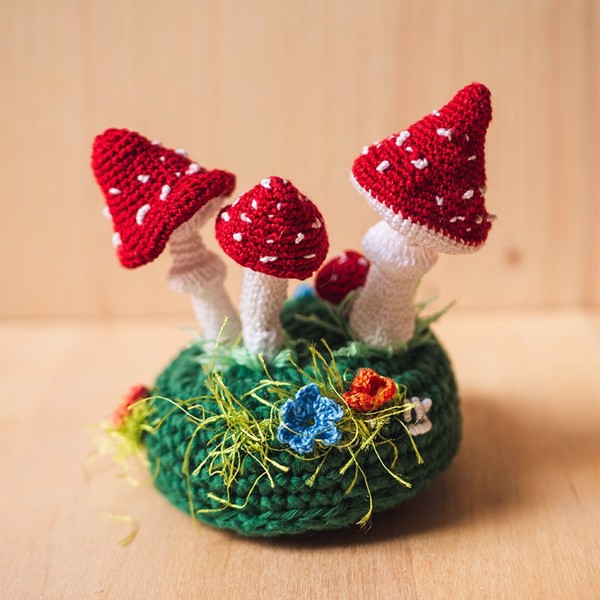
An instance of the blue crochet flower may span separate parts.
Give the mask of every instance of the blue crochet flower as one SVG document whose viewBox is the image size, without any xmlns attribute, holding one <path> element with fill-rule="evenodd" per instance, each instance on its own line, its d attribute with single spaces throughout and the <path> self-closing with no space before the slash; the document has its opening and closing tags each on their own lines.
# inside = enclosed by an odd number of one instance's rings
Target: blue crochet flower
<svg viewBox="0 0 600 600">
<path fill-rule="evenodd" d="M 334 401 L 321 395 L 317 384 L 309 384 L 298 391 L 295 398 L 287 400 L 280 411 L 282 421 L 277 432 L 277 439 L 281 442 L 290 446 L 292 450 L 298 454 L 307 454 L 313 452 L 316 440 L 325 446 L 337 444 L 341 437 L 341 433 L 336 424 L 343 415 L 343 409 Z"/>
</svg>

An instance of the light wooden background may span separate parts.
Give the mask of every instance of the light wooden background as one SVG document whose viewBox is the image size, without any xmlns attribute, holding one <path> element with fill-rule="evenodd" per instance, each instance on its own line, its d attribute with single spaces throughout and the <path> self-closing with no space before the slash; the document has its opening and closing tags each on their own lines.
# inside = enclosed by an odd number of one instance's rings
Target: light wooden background
<svg viewBox="0 0 600 600">
<path fill-rule="evenodd" d="M 99 317 L 90 319 L 7 319 L 0 322 L 0 515 L 0 593 L 12 600 L 106 598 L 297 598 L 562 598 L 587 600 L 598 595 L 598 444 L 600 260 L 600 181 L 599 132 L 600 2 L 593 0 L 0 0 L 0 317 Z M 475 79 L 492 88 L 495 114 L 488 138 L 488 209 L 500 216 L 483 251 L 468 257 L 444 257 L 424 282 L 422 296 L 439 295 L 441 304 L 456 298 L 461 306 L 435 326 L 456 365 L 464 411 L 464 445 L 452 468 L 418 498 L 377 519 L 369 536 L 353 530 L 283 542 L 250 541 L 205 527 L 196 528 L 148 485 L 133 490 L 109 472 L 85 485 L 81 465 L 92 444 L 80 425 L 108 415 L 124 389 L 136 381 L 149 383 L 190 333 L 176 327 L 193 320 L 187 300 L 166 288 L 169 255 L 138 271 L 121 270 L 112 250 L 110 224 L 101 217 L 102 199 L 88 165 L 92 136 L 109 126 L 125 126 L 189 151 L 202 164 L 235 171 L 242 192 L 272 173 L 291 179 L 320 205 L 327 221 L 334 252 L 358 246 L 363 232 L 377 219 L 348 184 L 348 169 L 363 145 L 411 124 Z M 128 529 L 101 516 L 101 507 L 133 516 L 142 524 L 137 540 L 122 550 L 115 543 Z M 232 264 L 229 286 L 237 299 L 240 275 Z"/>
<path fill-rule="evenodd" d="M 597 600 L 600 596 L 599 450 L 598 369 L 589 357 L 600 355 L 599 319 L 578 308 L 556 311 L 453 311 L 435 327 L 450 352 L 459 377 L 464 419 L 464 440 L 454 464 L 429 488 L 397 509 L 374 516 L 373 529 L 366 534 L 356 528 L 308 536 L 270 540 L 244 538 L 192 523 L 189 517 L 173 508 L 144 477 L 140 488 L 130 486 L 102 461 L 94 464 L 87 486 L 82 475 L 84 457 L 91 450 L 90 433 L 80 423 L 97 421 L 100 414 L 109 414 L 121 390 L 134 381 L 152 381 L 170 353 L 190 337 L 176 327 L 180 318 L 13 321 L 0 328 L 0 342 L 7 366 L 0 381 L 4 398 L 17 400 L 0 405 L 0 423 L 4 428 L 0 466 L 6 485 L 0 499 L 0 596 L 4 600 L 495 600 Z M 105 516 L 105 510 L 133 517 L 141 528 L 131 545 L 121 549 L 116 543 L 132 529 Z"/>
<path fill-rule="evenodd" d="M 200 163 L 235 171 L 241 192 L 273 173 L 291 179 L 320 205 L 328 223 L 334 252 L 359 245 L 361 234 L 377 219 L 348 184 L 347 171 L 362 145 L 405 127 L 449 99 L 461 86 L 478 79 L 493 90 L 495 115 L 488 139 L 490 210 L 500 215 L 486 247 L 474 257 L 444 257 L 424 283 L 422 294 L 458 300 L 464 308 L 598 306 L 600 296 L 598 269 L 599 181 L 598 0 L 379 0 L 249 0 L 227 1 L 173 0 L 2 0 L 1 245 L 2 316 L 114 316 L 190 314 L 186 299 L 171 293 L 164 283 L 169 257 L 135 272 L 120 269 L 112 252 L 110 224 L 101 218 L 102 199 L 89 170 L 89 148 L 94 134 L 112 125 L 133 128 L 174 147 L 186 147 Z M 236 297 L 239 290 L 239 272 L 232 268 L 229 285 Z"/>
</svg>

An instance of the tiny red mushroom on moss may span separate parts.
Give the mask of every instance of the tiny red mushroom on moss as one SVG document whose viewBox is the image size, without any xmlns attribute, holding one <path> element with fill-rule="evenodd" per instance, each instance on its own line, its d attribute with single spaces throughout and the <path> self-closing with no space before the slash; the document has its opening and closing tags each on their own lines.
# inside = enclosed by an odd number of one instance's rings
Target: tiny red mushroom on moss
<svg viewBox="0 0 600 600">
<path fill-rule="evenodd" d="M 393 135 L 371 146 L 356 159 L 353 165 L 351 178 L 356 188 L 372 207 L 395 230 L 406 237 L 409 244 L 424 246 L 438 252 L 457 254 L 474 252 L 485 242 L 494 217 L 487 212 L 485 205 L 485 137 L 492 115 L 490 92 L 483 84 L 473 83 L 460 90 L 451 101 L 438 111 L 427 115 L 404 131 Z M 377 168 L 383 163 L 388 164 L 385 170 Z"/>
<path fill-rule="evenodd" d="M 360 253 L 353 250 L 346 250 L 323 265 L 317 275 L 315 288 L 318 295 L 322 298 L 334 304 L 340 304 L 349 293 L 364 285 L 370 265 L 369 260 Z"/>
</svg>

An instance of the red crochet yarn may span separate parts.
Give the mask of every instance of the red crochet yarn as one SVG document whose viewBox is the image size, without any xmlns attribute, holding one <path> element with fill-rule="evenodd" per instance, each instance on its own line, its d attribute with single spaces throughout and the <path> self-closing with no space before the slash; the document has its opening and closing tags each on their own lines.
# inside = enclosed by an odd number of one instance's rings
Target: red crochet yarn
<svg viewBox="0 0 600 600">
<path fill-rule="evenodd" d="M 351 250 L 347 250 L 326 263 L 319 271 L 317 275 L 315 288 L 317 293 L 320 297 L 333 303 L 338 304 L 352 291 L 364 285 L 370 265 L 368 259 L 358 252 Z"/>
<path fill-rule="evenodd" d="M 393 379 L 379 375 L 377 372 L 369 368 L 360 368 L 353 380 L 348 391 L 343 393 L 343 398 L 349 407 L 359 412 L 366 412 L 377 409 L 394 398 L 398 392 L 398 388 Z"/>
<path fill-rule="evenodd" d="M 280 278 L 306 279 L 319 267 L 327 255 L 329 244 L 323 217 L 315 205 L 288 181 L 276 176 L 262 181 L 220 212 L 216 222 L 216 237 L 223 250 L 236 262 L 242 266 L 261 273 Z"/>
<path fill-rule="evenodd" d="M 208 171 L 186 157 L 183 150 L 174 151 L 163 147 L 157 142 L 151 142 L 140 134 L 123 129 L 109 129 L 94 139 L 92 158 L 92 167 L 97 180 L 105 196 L 115 233 L 112 239 L 123 267 L 132 268 L 141 266 L 155 259 L 162 253 L 172 232 L 213 199 L 231 194 L 235 184 L 235 175 L 219 170 Z"/>
<path fill-rule="evenodd" d="M 405 235 L 412 242 L 450 253 L 460 253 L 474 251 L 486 240 L 493 218 L 486 210 L 484 200 L 486 178 L 484 146 L 486 133 L 492 114 L 489 90 L 483 84 L 473 83 L 463 89 L 445 106 L 420 120 L 406 130 L 363 149 L 363 153 L 354 163 L 352 171 L 353 181 L 359 190 L 390 225 Z"/>
</svg>

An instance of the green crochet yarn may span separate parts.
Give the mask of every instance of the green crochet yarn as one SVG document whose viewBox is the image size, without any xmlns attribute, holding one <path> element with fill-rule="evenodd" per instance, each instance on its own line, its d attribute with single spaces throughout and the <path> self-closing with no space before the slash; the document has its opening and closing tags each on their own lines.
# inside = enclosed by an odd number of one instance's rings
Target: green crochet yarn
<svg viewBox="0 0 600 600">
<path fill-rule="evenodd" d="M 296 349 L 302 368 L 311 373 L 300 338 L 315 342 L 324 338 L 332 348 L 340 372 L 355 372 L 362 367 L 368 367 L 406 387 L 408 397 L 432 398 L 432 406 L 428 416 L 433 424 L 429 433 L 413 438 L 424 461 L 419 465 L 409 436 L 391 422 L 389 435 L 397 439 L 394 450 L 390 444 L 381 446 L 381 459 L 388 465 L 398 453 L 397 472 L 412 484 L 411 488 L 403 486 L 388 473 L 373 452 L 361 452 L 358 462 L 368 481 L 368 491 L 362 476 L 355 481 L 355 469 L 350 469 L 342 475 L 338 472 L 348 460 L 348 451 L 335 449 L 328 454 L 312 486 L 307 485 L 320 461 L 300 459 L 274 439 L 271 459 L 289 468 L 288 472 L 272 469 L 273 487 L 257 462 L 247 457 L 243 463 L 243 470 L 227 490 L 220 476 L 210 475 L 205 467 L 196 475 L 186 476 L 182 467 L 189 458 L 190 472 L 205 459 L 218 426 L 198 430 L 186 414 L 163 399 L 153 399 L 154 417 L 163 419 L 155 433 L 146 435 L 144 439 L 156 487 L 177 507 L 216 527 L 231 529 L 246 535 L 269 536 L 339 528 L 357 523 L 368 511 L 370 491 L 374 513 L 388 509 L 419 492 L 448 466 L 458 449 L 461 429 L 457 392 L 452 370 L 446 354 L 433 335 L 425 331 L 418 344 L 410 345 L 408 350 L 386 356 L 378 351 L 358 353 L 351 351 L 351 345 L 331 306 L 318 299 L 305 297 L 288 301 L 282 314 L 282 322 Z M 200 345 L 190 345 L 157 378 L 155 394 L 176 401 L 208 395 L 204 372 L 198 360 L 203 351 Z M 258 386 L 265 377 L 264 370 L 251 364 L 235 363 L 222 368 L 223 383 L 237 397 Z M 278 361 L 268 367 L 272 379 L 292 382 L 302 387 L 306 382 L 291 362 Z M 244 406 L 259 419 L 268 418 L 271 408 L 248 396 Z M 264 389 L 260 396 L 273 402 L 277 399 Z M 204 400 L 205 409 L 216 410 L 210 400 Z M 201 419 L 201 411 L 197 407 L 189 412 Z M 229 505 L 225 506 L 214 498 L 228 498 Z"/>
</svg>

